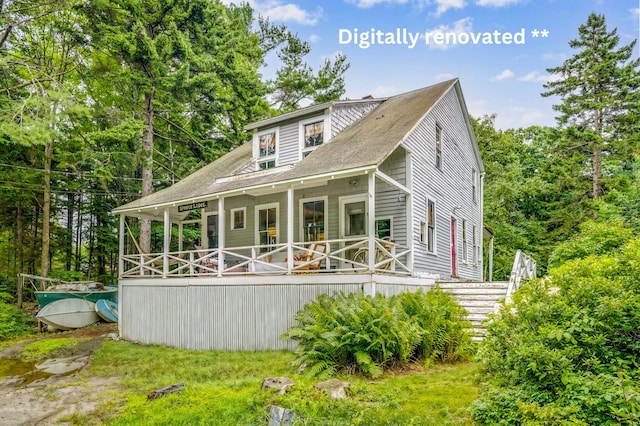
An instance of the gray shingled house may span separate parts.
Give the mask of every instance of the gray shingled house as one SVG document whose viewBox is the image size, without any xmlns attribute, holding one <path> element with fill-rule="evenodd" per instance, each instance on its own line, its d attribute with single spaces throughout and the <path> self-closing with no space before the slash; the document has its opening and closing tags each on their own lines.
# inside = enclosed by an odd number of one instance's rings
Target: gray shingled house
<svg viewBox="0 0 640 426">
<path fill-rule="evenodd" d="M 320 293 L 359 290 L 387 294 L 432 285 L 437 280 L 482 280 L 483 181 L 484 170 L 458 79 L 387 98 L 335 101 L 312 106 L 250 124 L 253 139 L 168 188 L 115 209 L 120 218 L 120 333 L 125 339 L 197 349 L 239 349 L 246 350 L 291 348 L 293 343 L 281 341 L 277 337 L 289 327 L 297 310 Z M 164 224 L 163 251 L 156 253 L 142 253 L 130 229 L 138 222 L 133 218 L 147 218 Z"/>
</svg>

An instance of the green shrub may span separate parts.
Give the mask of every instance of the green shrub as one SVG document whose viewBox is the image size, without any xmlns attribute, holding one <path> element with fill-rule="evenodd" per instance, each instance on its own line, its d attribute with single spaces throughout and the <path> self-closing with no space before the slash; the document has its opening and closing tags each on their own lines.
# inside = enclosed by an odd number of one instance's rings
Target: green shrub
<svg viewBox="0 0 640 426">
<path fill-rule="evenodd" d="M 421 290 L 417 292 L 406 292 L 397 296 L 404 311 L 409 317 L 411 321 L 416 323 L 421 329 L 421 340 L 414 351 L 413 358 L 430 362 L 438 360 L 448 362 L 454 362 L 468 359 L 472 348 L 471 337 L 467 331 L 472 326 L 465 318 L 467 314 L 466 310 L 460 306 L 453 296 L 442 291 L 439 287 L 435 288 L 425 293 Z"/>
<path fill-rule="evenodd" d="M 581 224 L 579 233 L 574 237 L 558 245 L 553 251 L 549 259 L 549 267 L 551 268 L 559 266 L 570 260 L 584 258 L 591 255 L 601 255 L 612 252 L 617 249 L 621 248 L 633 235 L 633 231 L 625 227 L 622 221 L 604 222 L 600 222 L 589 221 Z"/>
<path fill-rule="evenodd" d="M 26 327 L 25 320 L 18 308 L 12 305 L 0 302 L 0 339 L 4 339 L 18 336 L 24 334 L 26 331 Z"/>
<path fill-rule="evenodd" d="M 533 281 L 521 288 L 513 297 L 513 303 L 505 307 L 488 326 L 488 334 L 479 352 L 487 375 L 488 386 L 474 406 L 474 418 L 484 424 L 639 424 L 640 418 L 640 301 L 637 285 L 628 285 L 635 272 L 628 266 L 638 261 L 638 239 L 613 256 L 604 255 L 572 260 L 550 271 L 550 277 Z"/>
<path fill-rule="evenodd" d="M 330 375 L 339 371 L 358 371 L 374 377 L 381 375 L 385 368 L 403 365 L 411 361 L 432 361 L 438 359 L 449 361 L 464 359 L 468 351 L 470 339 L 465 330 L 466 324 L 462 319 L 464 312 L 453 299 L 438 289 L 428 293 L 405 294 L 389 298 L 379 295 L 372 297 L 359 292 L 346 295 L 342 293 L 334 296 L 322 295 L 299 311 L 295 318 L 299 324 L 291 329 L 281 337 L 297 340 L 299 344 L 296 350 L 296 364 L 306 364 L 311 375 Z"/>
</svg>

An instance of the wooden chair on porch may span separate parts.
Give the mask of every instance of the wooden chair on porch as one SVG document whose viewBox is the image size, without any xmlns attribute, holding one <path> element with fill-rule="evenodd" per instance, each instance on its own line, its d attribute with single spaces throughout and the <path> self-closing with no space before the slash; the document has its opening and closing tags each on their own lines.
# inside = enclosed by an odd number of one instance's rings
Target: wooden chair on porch
<svg viewBox="0 0 640 426">
<path fill-rule="evenodd" d="M 195 248 L 198 255 L 197 263 L 204 268 L 208 269 L 203 269 L 199 272 L 207 272 L 210 268 L 217 271 L 218 267 L 218 261 L 217 257 L 213 257 L 209 256 L 210 250 L 202 246 L 198 245 L 194 245 Z"/>
<path fill-rule="evenodd" d="M 325 258 L 327 247 L 327 243 L 317 243 L 313 242 L 315 243 L 310 244 L 306 252 L 299 257 L 301 258 L 297 261 L 294 261 L 294 271 L 307 271 L 320 270 L 322 264 Z"/>
</svg>

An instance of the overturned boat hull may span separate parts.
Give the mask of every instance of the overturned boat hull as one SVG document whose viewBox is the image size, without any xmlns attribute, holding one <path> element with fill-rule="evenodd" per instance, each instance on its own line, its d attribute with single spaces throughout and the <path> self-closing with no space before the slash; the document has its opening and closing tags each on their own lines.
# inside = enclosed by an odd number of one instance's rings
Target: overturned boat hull
<svg viewBox="0 0 640 426">
<path fill-rule="evenodd" d="M 95 304 L 89 301 L 77 298 L 66 298 L 68 299 L 57 300 L 48 304 L 40 310 L 36 316 L 37 319 L 52 328 L 66 330 L 84 327 L 97 322 L 101 319 L 95 311 Z"/>
</svg>

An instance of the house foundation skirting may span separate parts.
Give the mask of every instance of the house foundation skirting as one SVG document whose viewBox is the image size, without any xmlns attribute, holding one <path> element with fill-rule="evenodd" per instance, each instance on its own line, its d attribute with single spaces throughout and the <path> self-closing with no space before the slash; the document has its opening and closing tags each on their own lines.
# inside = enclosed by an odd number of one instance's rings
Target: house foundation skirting
<svg viewBox="0 0 640 426">
<path fill-rule="evenodd" d="M 242 351 L 275 350 L 295 350 L 295 341 L 281 340 L 280 336 L 296 323 L 294 316 L 307 303 L 315 299 L 321 294 L 332 294 L 336 292 L 350 293 L 362 290 L 367 294 L 383 294 L 388 296 L 405 291 L 428 290 L 436 284 L 430 279 L 371 274 L 290 276 L 264 276 L 217 278 L 148 279 L 140 278 L 119 280 L 119 332 L 122 339 L 147 344 L 154 344 L 186 349 Z"/>
</svg>

